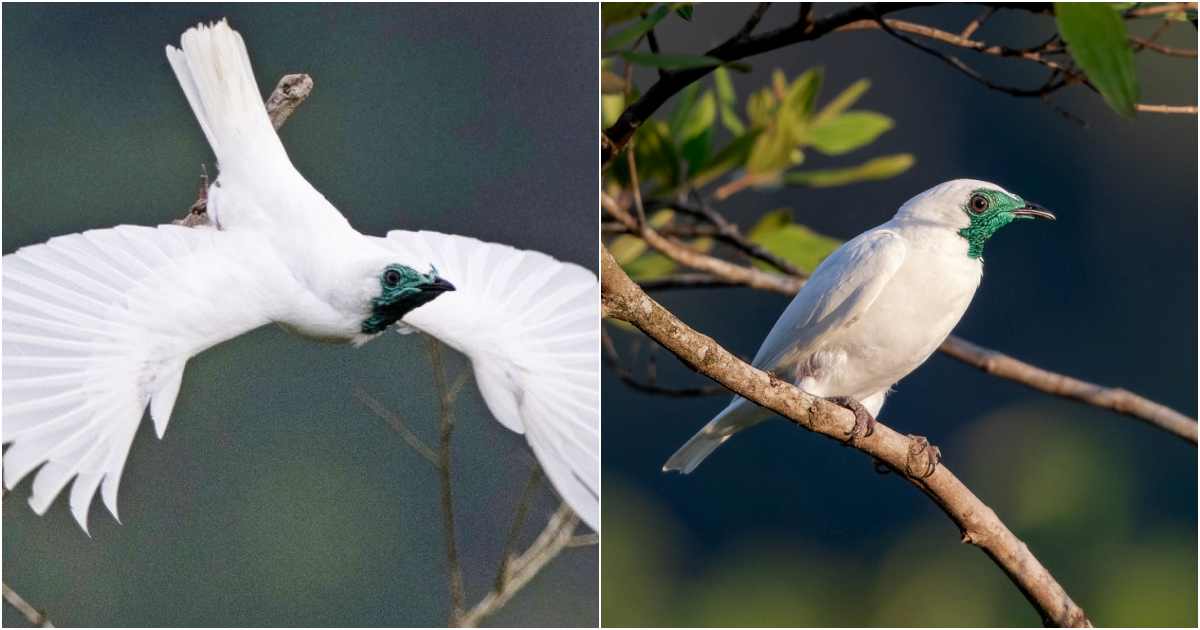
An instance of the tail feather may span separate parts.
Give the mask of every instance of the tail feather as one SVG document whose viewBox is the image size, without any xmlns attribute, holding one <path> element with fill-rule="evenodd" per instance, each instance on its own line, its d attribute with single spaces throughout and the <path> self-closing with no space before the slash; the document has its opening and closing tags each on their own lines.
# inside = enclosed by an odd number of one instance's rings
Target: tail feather
<svg viewBox="0 0 1200 630">
<path fill-rule="evenodd" d="M 727 407 L 670 457 L 664 466 L 663 471 L 679 470 L 683 474 L 690 473 L 710 454 L 727 439 L 737 432 L 773 417 L 774 413 L 770 410 L 759 406 L 739 396 L 734 399 Z"/>
<path fill-rule="evenodd" d="M 278 159 L 278 155 L 264 156 L 264 153 L 287 155 L 271 124 L 255 79 L 243 39 L 223 20 L 211 25 L 198 25 L 183 34 L 180 48 L 166 47 L 168 59 L 186 96 L 224 172 L 237 160 L 258 161 L 265 159 Z"/>
</svg>

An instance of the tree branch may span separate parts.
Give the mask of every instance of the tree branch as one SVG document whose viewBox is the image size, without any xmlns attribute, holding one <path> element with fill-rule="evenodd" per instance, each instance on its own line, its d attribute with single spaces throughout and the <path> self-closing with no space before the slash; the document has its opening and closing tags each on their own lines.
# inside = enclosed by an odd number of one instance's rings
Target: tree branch
<svg viewBox="0 0 1200 630">
<path fill-rule="evenodd" d="M 55 627 L 46 616 L 44 613 L 38 610 L 31 605 L 5 583 L 2 586 L 3 596 L 6 601 L 24 616 L 31 623 L 38 627 L 47 628 L 51 628 Z"/>
<path fill-rule="evenodd" d="M 826 400 L 812 395 L 754 368 L 738 359 L 709 338 L 691 329 L 639 289 L 603 247 L 601 265 L 601 300 L 610 316 L 632 324 L 665 347 L 691 368 L 754 402 L 770 409 L 800 426 L 844 444 L 846 432 L 854 425 L 854 413 Z M 974 495 L 943 465 L 938 466 L 931 476 L 923 477 L 928 461 L 919 443 L 877 423 L 874 435 L 860 439 L 856 448 L 881 461 L 929 496 L 961 530 L 963 542 L 969 542 L 984 551 L 1006 573 L 1037 611 L 1046 625 L 1073 627 L 1091 627 L 1087 617 L 1030 551 L 999 519 L 994 512 Z"/>
<path fill-rule="evenodd" d="M 1197 424 L 1195 420 L 1159 404 L 1121 389 L 1113 389 L 1089 383 L 1051 372 L 1011 359 L 1015 363 L 1026 368 L 987 370 L 993 375 L 1021 383 L 1031 388 L 1087 404 L 1092 404 L 1134 417 L 1175 434 L 1196 445 Z M 804 278 L 767 274 L 756 269 L 737 265 L 688 248 L 660 236 L 647 226 L 643 234 L 648 245 L 677 263 L 708 272 L 721 279 L 790 296 L 797 294 L 805 282 Z M 979 352 L 992 353 L 987 355 L 1005 357 L 1002 353 L 982 348 L 951 335 L 939 349 L 943 352 L 978 367 L 977 363 L 963 357 L 977 356 Z M 602 193 L 602 206 L 613 216 L 629 227 L 632 221 L 627 212 L 607 194 Z M 1101 391 L 1126 393 L 1115 397 L 1090 394 Z M 1073 383 L 1070 389 L 1064 389 L 1063 383 Z"/>
</svg>

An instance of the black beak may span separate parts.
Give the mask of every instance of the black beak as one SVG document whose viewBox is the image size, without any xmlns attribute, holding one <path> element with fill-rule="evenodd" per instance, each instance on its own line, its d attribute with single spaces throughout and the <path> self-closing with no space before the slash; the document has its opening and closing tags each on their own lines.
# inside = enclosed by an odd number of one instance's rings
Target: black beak
<svg viewBox="0 0 1200 630">
<path fill-rule="evenodd" d="M 432 284 L 427 284 L 421 285 L 420 290 L 427 293 L 441 293 L 449 291 L 455 291 L 456 289 L 453 284 L 443 278 L 438 277 Z"/>
<path fill-rule="evenodd" d="M 1045 208 L 1035 203 L 1027 202 L 1024 207 L 1012 211 L 1013 214 L 1019 217 L 1026 217 L 1049 220 L 1056 220 L 1055 216 Z"/>
</svg>

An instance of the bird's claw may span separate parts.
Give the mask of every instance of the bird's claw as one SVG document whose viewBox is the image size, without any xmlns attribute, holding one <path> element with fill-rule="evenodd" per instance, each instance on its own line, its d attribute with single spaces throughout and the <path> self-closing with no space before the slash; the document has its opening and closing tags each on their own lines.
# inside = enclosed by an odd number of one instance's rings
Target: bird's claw
<svg viewBox="0 0 1200 630">
<path fill-rule="evenodd" d="M 855 399 L 849 396 L 829 397 L 828 400 L 855 413 L 855 426 L 849 431 L 843 433 L 848 436 L 847 444 L 856 446 L 861 438 L 869 437 L 874 433 L 876 421 L 870 413 Z"/>
<path fill-rule="evenodd" d="M 909 450 L 909 468 L 911 472 L 917 469 L 915 465 L 923 453 L 925 460 L 925 468 L 921 478 L 926 478 L 932 475 L 942 460 L 942 456 L 939 448 L 931 444 L 926 437 L 911 435 L 907 436 L 914 441 Z"/>
</svg>

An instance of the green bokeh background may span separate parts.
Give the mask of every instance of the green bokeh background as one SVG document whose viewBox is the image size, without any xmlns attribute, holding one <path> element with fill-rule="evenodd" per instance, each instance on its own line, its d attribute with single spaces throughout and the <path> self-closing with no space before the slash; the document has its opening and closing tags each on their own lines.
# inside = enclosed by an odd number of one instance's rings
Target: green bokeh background
<svg viewBox="0 0 1200 630">
<path fill-rule="evenodd" d="M 1122 386 L 1194 417 L 1197 409 L 1197 118 L 1142 113 L 1135 124 L 1121 119 L 1095 94 L 1079 86 L 1057 92 L 1055 102 L 1091 123 L 1087 130 L 1067 121 L 1036 99 L 1017 99 L 985 88 L 947 65 L 876 30 L 841 33 L 745 59 L 753 73 L 731 73 L 743 118 L 746 97 L 781 67 L 790 81 L 812 65 L 826 68 L 818 108 L 860 78 L 871 78 L 872 88 L 854 107 L 888 114 L 897 125 L 868 148 L 836 159 L 810 152 L 799 171 L 855 165 L 879 155 L 914 152 L 917 164 L 895 179 L 836 188 L 741 192 L 715 207 L 746 232 L 765 212 L 791 206 L 797 222 L 844 240 L 888 220 L 904 201 L 935 184 L 964 176 L 992 181 L 1056 212 L 1058 222 L 1021 222 L 1002 229 L 986 248 L 984 281 L 955 333 L 1042 367 L 1106 385 Z M 688 476 L 661 473 L 662 462 L 729 402 L 726 396 L 678 400 L 637 393 L 606 372 L 604 382 L 603 624 L 612 626 L 1038 626 L 1038 615 L 989 558 L 960 540 L 957 528 L 911 484 L 873 473 L 869 459 L 780 420 L 737 434 Z M 1029 547 L 1097 626 L 1197 626 L 1197 448 L 1131 418 L 1046 396 L 937 355 L 897 385 L 879 419 L 896 430 L 930 437 L 952 469 Z M 653 296 L 685 321 L 740 356 L 753 356 L 789 298 L 744 288 L 661 292 Z M 699 54 L 734 34 L 754 10 L 754 5 L 699 4 L 691 24 L 669 15 L 655 31 L 666 53 Z M 1196 104 L 1197 61 L 1142 53 L 1137 58 L 1144 103 Z M 974 36 L 1013 47 L 1035 46 L 1050 37 L 1054 20 L 1019 10 L 1000 10 Z M 999 84 L 1036 88 L 1047 74 L 1033 64 L 939 45 Z M 980 6 L 942 5 L 889 15 L 956 33 L 981 13 Z M 706 383 L 660 351 L 657 382 L 667 387 Z M 796 4 L 771 6 L 756 33 L 787 26 L 796 19 Z M 1193 51 L 1198 43 L 1191 23 L 1173 25 L 1159 43 Z M 657 79 L 653 70 L 637 69 L 634 82 L 644 91 Z M 1147 38 L 1162 22 L 1134 23 L 1132 32 Z M 628 360 L 630 334 L 613 330 L 617 346 Z M 849 6 L 816 4 L 818 18 Z M 675 105 L 672 99 L 656 115 L 666 121 Z M 717 150 L 729 140 L 719 129 Z"/>
<path fill-rule="evenodd" d="M 592 5 L 465 6 L 5 5 L 3 9 L 3 252 L 62 234 L 123 223 L 156 225 L 182 216 L 194 198 L 201 163 L 213 174 L 211 155 L 167 64 L 163 50 L 195 23 L 227 16 L 245 38 L 264 95 L 285 73 L 307 72 L 315 79 L 315 91 L 280 134 L 295 164 L 364 233 L 381 234 L 393 228 L 430 229 L 534 248 L 595 270 L 596 7 Z M 96 502 L 91 513 L 91 539 L 78 530 L 62 498 L 41 518 L 27 507 L 28 480 L 3 503 L 3 580 L 61 626 L 439 626 L 448 621 L 447 571 L 435 470 L 353 396 L 356 387 L 398 412 L 429 445 L 437 439 L 437 407 L 425 350 L 417 336 L 388 335 L 360 349 L 314 344 L 267 326 L 191 360 L 170 427 L 161 443 L 144 422 L 126 466 L 119 501 L 122 525 Z M 508 527 L 534 461 L 524 439 L 494 422 L 472 385 L 459 398 L 453 460 L 459 535 L 468 604 L 491 588 Z M 594 626 L 598 618 L 598 549 L 568 549 L 489 623 L 519 626 Z M 544 488 L 531 508 L 526 546 L 559 502 Z M 25 619 L 5 604 L 3 625 L 26 625 Z"/>
</svg>

